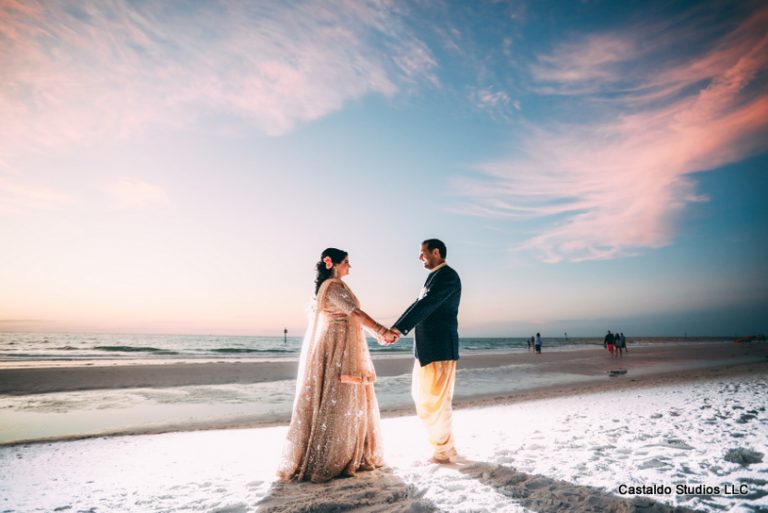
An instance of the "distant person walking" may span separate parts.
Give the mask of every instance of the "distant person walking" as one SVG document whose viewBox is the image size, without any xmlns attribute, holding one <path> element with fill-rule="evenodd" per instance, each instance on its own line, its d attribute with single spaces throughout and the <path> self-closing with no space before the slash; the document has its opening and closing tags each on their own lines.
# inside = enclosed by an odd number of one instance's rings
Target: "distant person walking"
<svg viewBox="0 0 768 513">
<path fill-rule="evenodd" d="M 622 331 L 619 336 L 620 336 L 621 343 L 623 348 L 625 352 L 628 352 L 628 347 L 627 347 L 625 335 L 624 335 Z"/>
<path fill-rule="evenodd" d="M 614 337 L 614 343 L 616 350 L 615 349 L 615 354 L 617 358 L 621 358 L 623 355 L 624 345 L 623 345 L 621 337 L 619 333 L 616 333 Z"/>
<path fill-rule="evenodd" d="M 541 353 L 542 342 L 540 333 L 537 332 L 535 340 L 535 349 L 536 353 Z"/>
<path fill-rule="evenodd" d="M 612 358 L 614 355 L 614 346 L 615 338 L 611 331 L 609 329 L 604 339 L 604 347 L 607 348 Z"/>
<path fill-rule="evenodd" d="M 529 338 L 526 338 L 527 342 L 528 351 L 531 352 L 533 351 L 533 337 Z"/>
</svg>

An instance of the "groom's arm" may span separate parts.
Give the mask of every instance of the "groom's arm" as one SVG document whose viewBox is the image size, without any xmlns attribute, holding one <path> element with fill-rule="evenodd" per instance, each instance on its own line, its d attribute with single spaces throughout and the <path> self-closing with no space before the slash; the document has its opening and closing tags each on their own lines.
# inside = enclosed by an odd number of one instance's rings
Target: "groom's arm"
<svg viewBox="0 0 768 513">
<path fill-rule="evenodd" d="M 444 277 L 440 276 L 436 278 L 426 295 L 412 304 L 405 312 L 392 326 L 403 334 L 407 334 L 416 325 L 425 319 L 441 305 L 445 301 L 460 290 L 460 282 L 457 274 L 453 273 Z"/>
</svg>

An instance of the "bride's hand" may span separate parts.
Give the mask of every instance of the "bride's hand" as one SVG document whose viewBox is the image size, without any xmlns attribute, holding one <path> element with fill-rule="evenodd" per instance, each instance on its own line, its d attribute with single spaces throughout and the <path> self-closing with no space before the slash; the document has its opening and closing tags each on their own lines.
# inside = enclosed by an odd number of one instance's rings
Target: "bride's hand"
<svg viewBox="0 0 768 513">
<path fill-rule="evenodd" d="M 381 332 L 376 334 L 376 339 L 378 344 L 383 346 L 390 345 L 387 341 L 387 331 L 383 331 Z"/>
</svg>

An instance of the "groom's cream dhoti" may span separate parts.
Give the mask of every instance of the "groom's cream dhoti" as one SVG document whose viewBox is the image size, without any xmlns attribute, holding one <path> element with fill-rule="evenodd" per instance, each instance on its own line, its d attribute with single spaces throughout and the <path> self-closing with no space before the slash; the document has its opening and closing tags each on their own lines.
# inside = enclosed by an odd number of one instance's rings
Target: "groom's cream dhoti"
<svg viewBox="0 0 768 513">
<path fill-rule="evenodd" d="M 422 421 L 427 429 L 429 440 L 433 448 L 435 460 L 447 460 L 456 454 L 454 447 L 454 439 L 452 429 L 452 401 L 454 390 L 456 367 L 456 360 L 435 361 L 422 367 L 417 359 L 415 360 L 412 379 L 412 393 L 418 416 Z"/>
</svg>

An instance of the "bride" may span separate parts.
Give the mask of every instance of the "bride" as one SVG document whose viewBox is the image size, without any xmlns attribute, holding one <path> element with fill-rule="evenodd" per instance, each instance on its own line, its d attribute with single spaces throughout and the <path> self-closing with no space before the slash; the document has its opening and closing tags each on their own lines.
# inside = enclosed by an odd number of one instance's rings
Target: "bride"
<svg viewBox="0 0 768 513">
<path fill-rule="evenodd" d="M 315 314 L 307 329 L 300 358 L 295 401 L 278 477 L 285 481 L 293 479 L 323 482 L 340 475 L 353 475 L 359 470 L 370 470 L 382 465 L 382 459 L 379 410 L 373 386 L 376 376 L 363 332 L 364 327 L 376 334 L 377 338 L 391 340 L 398 336 L 380 324 L 359 308 L 359 301 L 343 280 L 351 268 L 347 252 L 334 248 L 323 251 L 317 266 Z"/>
</svg>

